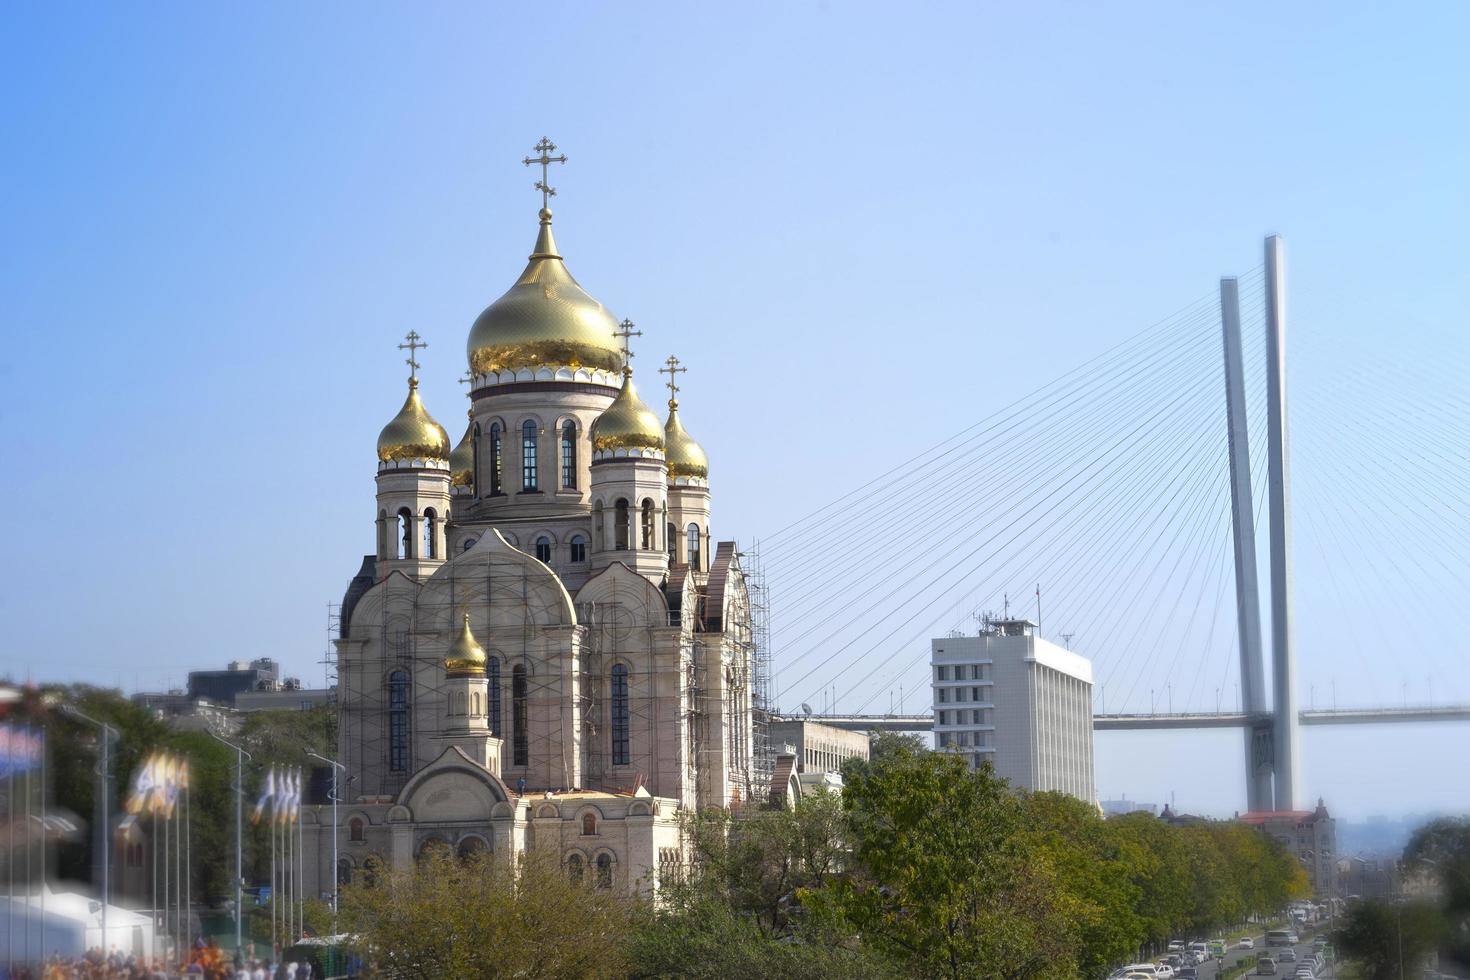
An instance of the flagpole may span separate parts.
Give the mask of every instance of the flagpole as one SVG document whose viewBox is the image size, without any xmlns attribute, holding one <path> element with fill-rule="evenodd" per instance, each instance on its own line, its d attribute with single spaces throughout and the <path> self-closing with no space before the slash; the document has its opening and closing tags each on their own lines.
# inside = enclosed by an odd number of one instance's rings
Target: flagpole
<svg viewBox="0 0 1470 980">
<path fill-rule="evenodd" d="M 152 957 L 156 957 L 158 953 L 157 947 L 159 918 L 158 911 L 158 824 L 156 812 L 149 814 L 152 839 L 152 873 L 151 877 L 152 891 L 151 911 L 152 925 L 152 934 L 150 938 L 150 952 Z"/>
<path fill-rule="evenodd" d="M 277 833 L 276 822 L 272 813 L 269 825 L 271 844 L 271 883 L 272 949 L 273 954 L 277 943 L 277 923 L 279 904 L 279 891 L 277 885 L 277 863 L 276 859 L 277 843 Z"/>
<path fill-rule="evenodd" d="M 178 796 L 181 792 L 181 788 L 176 781 L 174 788 L 175 797 L 171 806 L 174 822 L 175 899 L 175 963 L 180 962 L 179 938 L 182 931 L 182 915 L 181 834 L 181 817 Z"/>
<path fill-rule="evenodd" d="M 6 752 L 11 758 L 6 760 L 7 846 L 7 912 L 14 909 L 14 862 L 11 856 L 14 854 L 14 796 L 15 778 L 12 761 L 15 754 L 14 741 L 14 729 L 6 725 Z M 14 974 L 14 957 L 15 945 L 13 940 L 14 914 L 7 914 L 7 977 Z"/>
<path fill-rule="evenodd" d="M 187 781 L 183 788 L 183 802 L 185 810 L 185 875 L 186 941 L 189 951 L 192 956 L 192 917 L 191 913 L 192 905 L 191 899 L 192 889 L 192 828 L 190 804 L 191 786 Z"/>
<path fill-rule="evenodd" d="M 49 830 L 47 822 L 46 799 L 46 781 L 48 746 L 46 731 L 43 725 L 41 737 L 40 756 L 41 791 L 40 795 L 41 827 L 41 882 L 40 901 L 41 923 L 40 931 L 41 957 L 43 964 L 45 959 L 46 930 L 47 849 Z"/>
</svg>

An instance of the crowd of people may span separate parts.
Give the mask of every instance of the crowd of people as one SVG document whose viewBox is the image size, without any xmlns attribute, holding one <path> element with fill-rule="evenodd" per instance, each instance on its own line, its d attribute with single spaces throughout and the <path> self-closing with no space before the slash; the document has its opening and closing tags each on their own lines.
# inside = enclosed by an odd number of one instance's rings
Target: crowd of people
<svg viewBox="0 0 1470 980">
<path fill-rule="evenodd" d="M 287 962 L 272 958 L 236 957 L 232 959 L 212 940 L 199 941 L 191 951 L 187 963 L 178 964 L 162 959 L 121 953 L 115 949 L 107 955 L 97 948 L 80 957 L 50 957 L 39 972 L 20 966 L 8 975 L 7 980 L 196 980 L 323 980 L 313 970 L 310 963 Z"/>
</svg>

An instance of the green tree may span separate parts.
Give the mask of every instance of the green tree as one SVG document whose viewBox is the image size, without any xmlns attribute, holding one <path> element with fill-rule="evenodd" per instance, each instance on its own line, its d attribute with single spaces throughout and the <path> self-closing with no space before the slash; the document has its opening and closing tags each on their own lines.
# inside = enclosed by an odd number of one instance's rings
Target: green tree
<svg viewBox="0 0 1470 980">
<path fill-rule="evenodd" d="M 1376 900 L 1355 902 L 1349 906 L 1344 923 L 1332 935 L 1340 957 L 1355 962 L 1363 980 L 1399 980 L 1419 976 L 1421 959 L 1434 949 L 1443 934 L 1443 921 L 1437 909 L 1424 902 L 1391 903 Z"/>
<path fill-rule="evenodd" d="M 411 870 L 385 873 L 375 886 L 353 884 L 342 891 L 343 926 L 357 937 L 363 957 L 380 976 L 395 978 L 452 977 L 461 980 L 491 980 L 495 978 L 572 978 L 627 975 L 626 944 L 633 906 L 626 900 L 587 884 L 573 883 L 554 859 L 530 855 L 512 864 L 491 854 L 465 861 L 435 853 Z"/>
<path fill-rule="evenodd" d="M 1438 883 L 1442 897 L 1442 910 L 1449 927 L 1446 936 L 1446 946 L 1440 951 L 1462 967 L 1470 968 L 1470 818 L 1440 818 L 1416 830 L 1405 849 L 1403 858 L 1406 869 L 1428 874 Z"/>
<path fill-rule="evenodd" d="M 906 971 L 920 976 L 1057 977 L 1075 974 L 1076 935 L 1069 922 L 1075 905 L 1057 887 L 1051 870 L 1022 834 L 1021 802 L 987 769 L 972 773 L 957 756 L 900 749 L 887 759 L 851 774 L 843 791 L 853 838 L 854 871 L 806 899 L 815 909 L 842 917 L 882 951 L 903 962 Z"/>
</svg>

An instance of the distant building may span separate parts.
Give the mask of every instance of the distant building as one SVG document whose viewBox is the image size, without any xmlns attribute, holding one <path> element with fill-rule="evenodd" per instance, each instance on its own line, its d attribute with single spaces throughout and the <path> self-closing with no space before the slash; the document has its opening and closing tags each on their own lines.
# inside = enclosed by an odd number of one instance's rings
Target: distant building
<svg viewBox="0 0 1470 980">
<path fill-rule="evenodd" d="M 235 710 L 245 713 L 264 710 L 308 710 L 335 702 L 335 688 L 305 688 L 298 686 L 282 686 L 276 689 L 240 692 L 235 698 Z"/>
<path fill-rule="evenodd" d="M 869 759 L 869 737 L 865 733 L 849 731 L 808 719 L 771 720 L 768 735 L 773 755 L 790 754 L 795 756 L 795 773 L 817 775 L 826 772 L 840 772 L 843 763 L 850 758 Z"/>
<path fill-rule="evenodd" d="M 933 640 L 931 657 L 935 740 L 938 750 L 963 755 L 973 769 L 990 761 L 997 774 L 1017 787 L 1034 791 L 1062 791 L 1090 803 L 1095 802 L 1092 718 L 1092 670 L 1089 660 L 1036 636 L 1036 624 L 1023 619 L 988 620 L 976 636 L 953 636 Z"/>
<path fill-rule="evenodd" d="M 1336 897 L 1348 898 L 1381 899 L 1387 900 L 1403 893 L 1398 862 L 1392 858 L 1380 857 L 1354 857 L 1337 861 Z"/>
<path fill-rule="evenodd" d="M 163 718 L 177 730 L 208 731 L 225 736 L 241 727 L 239 713 L 266 710 L 305 710 L 335 702 L 335 688 L 304 688 L 297 678 L 280 679 L 277 664 L 269 657 L 248 662 L 232 661 L 225 669 L 193 671 L 188 674 L 188 689 L 165 692 L 141 692 L 131 696 L 134 702 Z"/>
<path fill-rule="evenodd" d="M 1341 895 L 1337 880 L 1337 857 L 1335 820 L 1331 818 L 1323 802 L 1320 798 L 1315 810 L 1272 811 L 1252 812 L 1236 817 L 1239 822 L 1254 826 L 1279 841 L 1304 867 L 1311 881 L 1314 895 L 1320 898 L 1335 898 Z"/>
<path fill-rule="evenodd" d="M 1156 804 L 1128 800 L 1126 796 L 1120 799 L 1099 801 L 1104 817 L 1120 816 L 1129 813 L 1142 812 L 1151 815 L 1158 815 L 1160 807 Z"/>
<path fill-rule="evenodd" d="M 188 675 L 188 694 L 191 699 L 205 699 L 216 703 L 234 706 L 236 697 L 241 692 L 259 690 L 271 690 L 276 686 L 279 678 L 279 667 L 272 658 L 259 658 L 248 663 L 237 661 L 232 662 L 223 670 L 191 671 Z"/>
</svg>

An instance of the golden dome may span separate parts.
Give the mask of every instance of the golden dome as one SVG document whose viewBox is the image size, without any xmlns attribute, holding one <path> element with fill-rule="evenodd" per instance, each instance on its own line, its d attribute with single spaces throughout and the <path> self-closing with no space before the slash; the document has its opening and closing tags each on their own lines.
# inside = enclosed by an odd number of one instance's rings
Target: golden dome
<svg viewBox="0 0 1470 980">
<path fill-rule="evenodd" d="M 589 433 L 594 450 L 607 451 L 621 449 L 664 449 L 664 431 L 656 416 L 640 398 L 633 382 L 631 369 L 625 369 L 623 386 L 617 398 L 591 425 Z"/>
<path fill-rule="evenodd" d="M 678 404 L 676 400 L 669 399 L 669 417 L 665 427 L 665 442 L 668 473 L 671 480 L 680 477 L 693 477 L 708 479 L 708 459 L 703 449 L 683 428 L 677 414 Z"/>
<path fill-rule="evenodd" d="M 449 453 L 449 438 L 444 428 L 428 414 L 419 396 L 417 378 L 409 378 L 409 395 L 399 412 L 381 432 L 377 442 L 377 450 L 380 461 L 419 459 L 447 460 Z"/>
<path fill-rule="evenodd" d="M 446 671 L 452 674 L 484 674 L 486 670 L 487 657 L 485 652 L 475 639 L 471 631 L 469 613 L 464 613 L 463 626 L 459 636 L 454 641 L 444 662 Z"/>
<path fill-rule="evenodd" d="M 473 478 L 474 449 L 473 444 L 473 422 L 471 421 L 467 426 L 463 436 L 453 449 L 448 458 L 451 475 L 451 486 L 472 486 Z"/>
<path fill-rule="evenodd" d="M 545 366 L 616 370 L 623 362 L 613 334 L 618 321 L 602 304 L 588 294 L 570 274 L 557 251 L 552 233 L 550 209 L 540 210 L 540 231 L 528 265 L 513 286 L 480 314 L 473 325 L 466 348 L 471 372 L 482 374 L 501 370 Z"/>
</svg>

